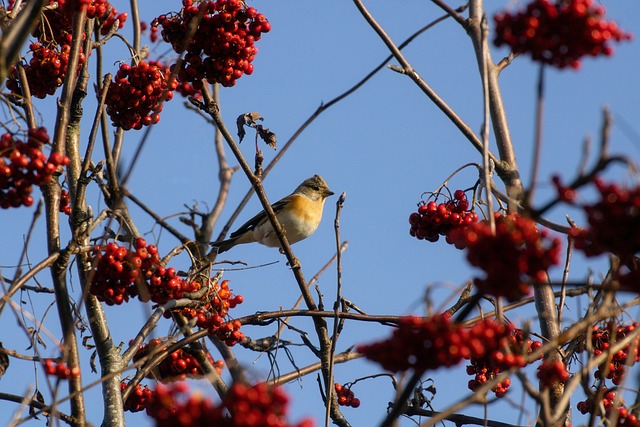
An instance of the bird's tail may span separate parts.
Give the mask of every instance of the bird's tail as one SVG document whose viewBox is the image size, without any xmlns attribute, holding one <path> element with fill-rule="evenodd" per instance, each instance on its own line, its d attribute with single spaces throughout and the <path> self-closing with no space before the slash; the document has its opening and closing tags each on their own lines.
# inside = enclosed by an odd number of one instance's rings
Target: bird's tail
<svg viewBox="0 0 640 427">
<path fill-rule="evenodd" d="M 211 247 L 217 248 L 217 253 L 219 254 L 227 251 L 237 244 L 236 243 L 237 238 L 231 238 L 229 239 L 210 243 Z"/>
</svg>

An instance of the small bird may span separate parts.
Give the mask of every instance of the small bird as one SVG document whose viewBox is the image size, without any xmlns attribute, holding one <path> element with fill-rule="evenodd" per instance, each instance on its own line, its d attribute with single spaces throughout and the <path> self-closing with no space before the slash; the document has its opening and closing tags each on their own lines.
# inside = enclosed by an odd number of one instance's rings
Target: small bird
<svg viewBox="0 0 640 427">
<path fill-rule="evenodd" d="M 289 243 L 293 244 L 302 240 L 314 233 L 321 221 L 325 199 L 334 194 L 319 174 L 307 179 L 298 186 L 293 193 L 271 205 L 278 220 L 284 229 Z M 264 210 L 252 218 L 231 234 L 229 239 L 211 243 L 212 246 L 218 249 L 218 253 L 224 252 L 239 244 L 257 242 L 269 247 L 280 247 L 280 242 Z"/>
</svg>

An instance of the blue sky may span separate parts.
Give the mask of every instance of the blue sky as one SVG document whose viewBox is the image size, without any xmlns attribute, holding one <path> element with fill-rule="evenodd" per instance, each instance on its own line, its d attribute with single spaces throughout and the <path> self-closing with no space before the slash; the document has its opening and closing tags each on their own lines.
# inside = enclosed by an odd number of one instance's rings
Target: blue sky
<svg viewBox="0 0 640 427">
<path fill-rule="evenodd" d="M 302 180 L 318 172 L 336 194 L 347 193 L 340 224 L 341 235 L 350 245 L 343 257 L 343 295 L 369 314 L 424 314 L 427 288 L 435 307 L 447 306 L 455 297 L 454 291 L 475 273 L 464 261 L 463 254 L 443 242 L 431 244 L 410 238 L 408 219 L 423 192 L 434 190 L 461 164 L 481 161 L 479 154 L 435 106 L 406 77 L 384 68 L 356 93 L 327 110 L 306 129 L 264 182 L 271 202 L 289 194 Z M 257 110 L 278 137 L 279 148 L 318 107 L 351 87 L 389 54 L 351 2 L 306 2 L 283 0 L 275 2 L 250 2 L 271 21 L 273 30 L 259 41 L 254 74 L 240 79 L 235 87 L 222 89 L 222 116 L 233 131 L 236 116 Z M 603 106 L 609 106 L 615 118 L 610 151 L 638 159 L 640 147 L 640 97 L 639 70 L 640 5 L 633 0 L 603 1 L 611 19 L 636 36 L 636 40 L 619 44 L 613 58 L 585 59 L 580 72 L 547 70 L 543 151 L 538 200 L 542 204 L 550 194 L 550 174 L 559 173 L 568 180 L 575 175 L 585 136 L 599 137 Z M 188 205 L 213 206 L 218 186 L 212 128 L 193 112 L 185 110 L 178 95 L 165 108 L 131 176 L 129 189 L 188 236 L 189 230 L 175 217 Z M 477 133 L 482 123 L 482 93 L 471 42 L 460 27 L 449 19 L 422 35 L 403 51 L 415 69 Z M 224 256 L 256 266 L 276 261 L 275 265 L 225 273 L 234 291 L 245 296 L 245 302 L 232 313 L 236 316 L 291 307 L 298 297 L 296 282 L 277 250 L 254 245 L 236 247 Z M 526 183 L 530 172 L 537 66 L 526 57 L 519 57 L 501 74 L 500 81 L 519 164 Z M 368 2 L 367 6 L 397 44 L 443 12 L 429 2 L 409 0 L 402 2 Z M 307 278 L 311 278 L 335 252 L 334 220 L 336 196 L 327 200 L 323 222 L 313 236 L 293 247 Z M 387 378 L 361 382 L 353 389 L 363 406 L 343 411 L 354 426 L 373 425 L 382 418 L 394 392 Z M 0 212 L 3 234 L 0 257 L 3 274 L 11 276 L 34 208 Z M 148 314 L 150 308 L 137 301 L 106 309 L 115 343 L 129 342 Z M 320 426 L 324 415 L 314 374 L 287 386 L 293 400 L 292 417 L 312 416 Z M 438 391 L 432 406 L 440 410 L 468 392 L 463 365 L 458 370 L 431 373 Z M 537 412 L 530 402 L 522 420 L 516 408 L 523 395 L 514 387 L 508 401 L 488 407 L 489 419 L 524 424 Z M 390 332 L 383 326 L 346 322 L 337 350 L 385 336 Z M 33 364 L 13 359 L 10 370 L 0 381 L 0 390 L 22 394 L 28 385 L 33 386 Z M 136 208 L 132 208 L 140 230 L 165 253 L 178 243 Z M 53 312 L 45 313 L 51 298 L 40 295 L 23 296 L 24 306 L 56 333 L 58 326 Z M 0 340 L 5 346 L 28 354 L 26 337 L 12 325 L 13 315 L 5 310 Z M 336 381 L 343 383 L 380 371 L 373 364 L 358 362 L 336 367 Z M 234 177 L 229 200 L 215 236 L 251 185 L 240 171 Z M 268 373 L 268 357 L 236 350 L 254 380 L 262 380 Z M 142 19 L 148 22 L 161 13 L 174 9 L 180 2 L 140 2 Z M 104 71 L 116 72 L 116 60 L 128 61 L 128 50 L 117 40 L 111 41 Z M 336 272 L 331 268 L 318 281 L 329 307 L 335 294 Z M 43 124 L 52 127 L 54 119 L 53 99 L 35 102 Z M 87 397 L 91 423 L 101 422 L 102 403 L 99 394 L 92 392 Z M 129 164 L 142 133 L 131 130 L 126 137 L 123 165 Z M 477 180 L 470 169 L 452 179 L 451 188 L 468 188 Z M 46 254 L 42 240 L 30 246 L 30 262 L 38 262 Z M 588 266 L 578 258 L 572 269 L 572 280 L 584 280 Z M 513 322 L 536 321 L 536 315 L 529 308 L 510 315 Z M 276 325 L 245 329 L 254 339 L 274 333 Z M 82 350 L 84 381 L 89 384 L 99 378 L 88 370 L 89 351 Z M 237 227 L 261 208 L 254 198 L 241 215 Z M 0 423 L 5 425 L 16 405 L 0 402 Z M 297 367 L 314 362 L 305 349 L 294 350 Z M 241 147 L 246 158 L 253 160 L 252 132 Z M 128 415 L 129 425 L 145 425 L 149 422 L 143 414 Z M 282 373 L 293 369 L 282 351 L 277 356 Z M 567 322 L 581 315 L 575 303 L 566 314 Z M 89 98 L 85 106 L 86 122 L 90 123 L 94 106 Z M 618 167 L 609 176 L 621 180 L 628 179 L 628 174 Z M 493 60 L 500 60 L 508 51 L 492 47 Z M 172 265 L 185 269 L 189 260 L 181 256 Z M 489 16 L 507 2 L 490 2 Z M 309 321 L 295 320 L 295 327 L 311 330 Z M 120 12 L 129 10 L 128 2 L 113 1 Z M 105 207 L 93 193 L 94 213 Z M 158 327 L 158 335 L 166 334 L 170 326 L 166 321 Z M 266 163 L 277 153 L 263 146 Z M 56 356 L 55 346 L 49 342 L 44 355 Z M 77 298 L 81 292 L 74 276 L 71 290 Z M 299 342 L 299 337 L 292 330 L 284 338 Z M 598 259 L 594 274 L 600 274 L 605 264 Z M 563 210 L 552 212 L 553 218 L 562 222 Z M 49 286 L 49 276 L 41 274 L 38 282 Z M 193 383 L 209 395 L 213 391 L 204 384 Z M 131 22 L 127 22 L 123 35 L 131 36 Z M 554 279 L 560 278 L 560 267 L 550 272 Z M 87 123 L 82 131 L 85 142 L 90 131 Z M 152 46 L 152 56 L 167 50 Z M 483 417 L 483 407 L 468 412 Z M 582 417 L 575 417 L 574 425 L 588 422 Z M 235 165 L 230 151 L 227 160 Z"/>
</svg>

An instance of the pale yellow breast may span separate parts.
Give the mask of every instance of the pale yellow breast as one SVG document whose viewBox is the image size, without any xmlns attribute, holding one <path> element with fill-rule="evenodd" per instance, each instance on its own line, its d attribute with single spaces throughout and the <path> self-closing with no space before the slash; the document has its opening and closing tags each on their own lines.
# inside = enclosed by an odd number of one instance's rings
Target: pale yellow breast
<svg viewBox="0 0 640 427">
<path fill-rule="evenodd" d="M 277 215 L 279 221 L 284 228 L 289 243 L 292 244 L 302 240 L 310 236 L 317 228 L 320 222 L 322 215 L 324 200 L 320 201 L 312 201 L 304 196 L 293 197 L 289 204 L 289 208 L 281 210 Z M 259 231 L 259 235 L 255 235 L 256 239 L 266 246 L 275 247 L 279 247 L 279 241 L 272 227 L 268 224 L 264 229 Z"/>
</svg>

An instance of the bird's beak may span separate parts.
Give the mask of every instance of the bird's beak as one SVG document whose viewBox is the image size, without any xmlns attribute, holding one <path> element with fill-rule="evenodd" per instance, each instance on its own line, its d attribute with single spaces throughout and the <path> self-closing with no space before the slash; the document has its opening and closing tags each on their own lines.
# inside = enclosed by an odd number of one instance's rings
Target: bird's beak
<svg viewBox="0 0 640 427">
<path fill-rule="evenodd" d="M 328 189 L 323 192 L 323 195 L 325 198 L 335 194 L 335 193 L 331 191 Z"/>
</svg>

